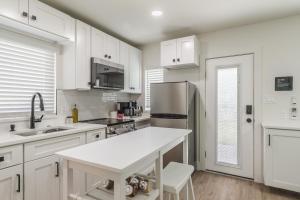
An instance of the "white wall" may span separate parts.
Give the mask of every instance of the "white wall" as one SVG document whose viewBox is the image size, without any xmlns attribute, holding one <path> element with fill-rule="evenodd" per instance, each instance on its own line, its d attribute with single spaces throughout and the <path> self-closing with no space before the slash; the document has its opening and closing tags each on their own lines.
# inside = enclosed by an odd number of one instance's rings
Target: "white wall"
<svg viewBox="0 0 300 200">
<path fill-rule="evenodd" d="M 238 54 L 255 53 L 255 83 L 256 97 L 255 101 L 256 107 L 256 122 L 261 121 L 273 121 L 282 123 L 291 121 L 289 117 L 290 101 L 290 97 L 296 97 L 300 106 L 300 90 L 299 86 L 300 70 L 300 15 L 292 17 L 250 25 L 198 35 L 200 46 L 200 60 L 201 64 L 200 69 L 196 69 L 173 71 L 166 71 L 166 81 L 188 80 L 197 83 L 201 95 L 200 108 L 200 130 L 201 137 L 200 142 L 201 154 L 201 169 L 204 169 L 205 123 L 204 113 L 205 103 L 205 59 L 209 58 L 234 55 Z M 262 181 L 262 140 L 261 125 L 256 123 L 254 139 L 255 137 L 255 161 L 254 172 L 256 181 Z M 155 67 L 159 66 L 160 58 L 160 47 L 159 43 L 147 45 L 143 47 L 143 64 L 144 68 Z M 294 75 L 294 90 L 289 92 L 274 92 L 274 76 L 285 76 L 287 75 Z M 293 123 L 300 123 L 300 119 Z"/>
</svg>

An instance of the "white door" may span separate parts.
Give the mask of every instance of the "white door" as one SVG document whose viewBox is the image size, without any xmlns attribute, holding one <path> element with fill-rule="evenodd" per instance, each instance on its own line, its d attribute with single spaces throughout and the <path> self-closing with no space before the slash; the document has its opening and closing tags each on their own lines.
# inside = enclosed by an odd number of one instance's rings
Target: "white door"
<svg viewBox="0 0 300 200">
<path fill-rule="evenodd" d="M 0 15 L 16 20 L 24 23 L 28 23 L 28 15 L 29 17 L 28 10 L 28 0 L 0 0 Z"/>
<path fill-rule="evenodd" d="M 24 176 L 26 188 L 25 186 L 25 200 L 60 200 L 60 182 L 59 159 L 55 156 L 48 157 L 29 162 L 25 163 L 24 170 L 25 176 Z"/>
<path fill-rule="evenodd" d="M 88 83 L 90 82 L 91 52 L 91 28 L 89 25 L 77 20 L 76 25 L 76 88 L 86 90 L 90 89 L 90 85 Z"/>
<path fill-rule="evenodd" d="M 108 56 L 108 60 L 115 63 L 119 63 L 120 62 L 119 55 L 120 57 L 119 52 L 120 45 L 119 40 L 109 35 L 106 35 L 105 43 L 106 49 Z"/>
<path fill-rule="evenodd" d="M 212 59 L 206 61 L 206 108 L 206 169 L 223 173 L 249 178 L 253 178 L 253 98 L 253 55 L 237 56 Z"/>
<path fill-rule="evenodd" d="M 185 64 L 194 63 L 195 56 L 194 49 L 194 38 L 192 35 L 191 37 L 187 37 L 178 39 L 177 42 L 177 64 Z"/>
<path fill-rule="evenodd" d="M 177 44 L 177 40 L 168 40 L 170 41 L 165 41 L 161 43 L 161 65 L 164 66 L 169 66 L 176 65 L 177 53 L 177 47 L 176 49 Z"/>
<path fill-rule="evenodd" d="M 23 198 L 23 165 L 19 165 L 17 166 L 11 167 L 4 169 L 0 170 L 0 199 L 3 200 L 22 200 Z"/>
<path fill-rule="evenodd" d="M 135 93 L 141 93 L 141 52 L 139 49 L 132 47 L 130 47 L 130 56 L 129 60 L 130 78 L 130 92 Z"/>
<path fill-rule="evenodd" d="M 40 29 L 59 35 L 64 37 L 68 37 L 68 32 L 70 28 L 74 27 L 74 23 L 75 23 L 74 19 L 64 13 L 49 6 L 37 0 L 29 0 L 29 24 Z"/>
<path fill-rule="evenodd" d="M 105 55 L 107 55 L 107 52 L 105 52 L 105 46 L 104 48 L 105 42 L 106 34 L 101 31 L 98 30 L 92 27 L 91 30 L 91 56 L 94 57 L 104 59 L 106 59 Z"/>
</svg>

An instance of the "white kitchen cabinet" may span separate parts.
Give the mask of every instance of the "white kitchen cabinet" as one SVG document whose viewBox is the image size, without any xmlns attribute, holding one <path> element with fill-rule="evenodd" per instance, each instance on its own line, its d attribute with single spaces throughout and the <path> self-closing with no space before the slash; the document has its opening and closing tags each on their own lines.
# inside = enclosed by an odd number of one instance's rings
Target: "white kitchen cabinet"
<svg viewBox="0 0 300 200">
<path fill-rule="evenodd" d="M 90 143 L 98 141 L 106 138 L 106 134 L 105 129 L 103 129 L 99 130 L 91 131 L 87 132 L 87 144 Z M 94 184 L 101 180 L 102 179 L 94 175 L 88 174 L 86 174 L 86 188 L 87 190 L 91 189 Z"/>
<path fill-rule="evenodd" d="M 89 81 L 90 83 L 91 63 L 91 26 L 82 22 L 78 20 L 76 22 L 76 80 L 76 89 L 89 90 L 90 88 Z"/>
<path fill-rule="evenodd" d="M 71 17 L 70 16 L 43 3 L 37 0 L 29 0 L 29 23 L 30 25 L 40 29 L 46 31 L 62 36 L 67 38 L 71 36 L 69 36 L 70 29 L 73 29 L 73 33 L 75 31 L 74 28 L 75 20 Z"/>
<path fill-rule="evenodd" d="M 22 22 L 27 24 L 28 22 L 29 13 L 28 12 L 28 0 L 0 0 L 0 15 L 10 18 L 17 21 Z"/>
<path fill-rule="evenodd" d="M 166 41 L 161 42 L 161 66 L 172 69 L 172 68 L 176 69 L 177 68 L 183 68 L 199 66 L 198 40 L 196 36 L 190 36 L 188 37 L 180 38 L 172 40 Z"/>
<path fill-rule="evenodd" d="M 176 40 L 171 40 L 162 42 L 161 45 L 161 65 L 164 66 L 172 66 L 176 65 L 177 53 L 177 40 L 175 39 Z"/>
<path fill-rule="evenodd" d="M 139 49 L 132 47 L 130 47 L 129 54 L 129 65 L 130 81 L 130 85 L 129 90 L 130 88 L 131 93 L 140 93 L 142 92 L 141 83 L 142 73 L 141 75 L 142 70 L 141 57 L 142 57 L 141 52 Z"/>
<path fill-rule="evenodd" d="M 48 157 L 29 162 L 25 163 L 24 169 L 24 173 L 25 193 L 25 200 L 60 200 L 60 162 L 58 157 L 54 156 Z"/>
<path fill-rule="evenodd" d="M 266 185 L 293 191 L 300 192 L 300 161 L 299 157 L 300 151 L 300 131 L 291 130 L 269 129 L 264 129 L 264 181 Z"/>
<path fill-rule="evenodd" d="M 91 37 L 91 53 L 92 57 L 96 57 L 99 58 L 116 63 L 120 64 L 120 45 L 119 40 L 101 31 L 94 28 L 92 28 Z"/>
<path fill-rule="evenodd" d="M 23 198 L 23 165 L 16 165 L 18 166 L 11 167 L 4 169 L 0 170 L 0 199 L 3 200 L 22 200 Z"/>
<path fill-rule="evenodd" d="M 124 67 L 124 88 L 123 92 L 129 93 L 130 91 L 130 75 L 129 58 L 129 52 L 130 46 L 126 43 L 121 41 L 120 44 L 120 65 L 121 63 Z"/>
<path fill-rule="evenodd" d="M 124 65 L 124 88 L 123 92 L 130 93 L 141 93 L 142 88 L 141 90 L 142 85 L 141 81 L 142 77 L 141 55 L 141 51 L 136 48 L 129 45 L 124 42 L 120 42 L 120 64 Z"/>
</svg>

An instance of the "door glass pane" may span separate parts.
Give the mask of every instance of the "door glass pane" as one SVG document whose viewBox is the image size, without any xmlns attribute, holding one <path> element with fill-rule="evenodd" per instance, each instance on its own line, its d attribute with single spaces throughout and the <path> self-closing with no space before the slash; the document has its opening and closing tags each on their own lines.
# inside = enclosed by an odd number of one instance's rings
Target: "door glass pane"
<svg viewBox="0 0 300 200">
<path fill-rule="evenodd" d="M 238 67 L 231 67 L 229 68 L 221 68 L 217 69 L 217 162 L 222 163 L 234 165 L 238 165 Z"/>
</svg>

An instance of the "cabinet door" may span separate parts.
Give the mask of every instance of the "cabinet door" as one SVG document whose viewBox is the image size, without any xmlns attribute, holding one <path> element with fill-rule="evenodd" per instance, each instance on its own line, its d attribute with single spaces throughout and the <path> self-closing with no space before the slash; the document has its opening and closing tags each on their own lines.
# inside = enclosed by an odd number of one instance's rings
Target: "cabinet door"
<svg viewBox="0 0 300 200">
<path fill-rule="evenodd" d="M 0 199 L 3 200 L 22 200 L 23 198 L 23 165 L 19 165 L 17 166 L 11 167 L 4 169 L 0 170 L 0 195 L 1 195 Z"/>
<path fill-rule="evenodd" d="M 60 200 L 60 186 L 59 159 L 55 156 L 48 157 L 25 163 L 24 171 L 25 175 L 24 177 L 25 181 L 25 200 Z"/>
<path fill-rule="evenodd" d="M 141 65 L 141 51 L 136 48 L 132 47 L 130 47 L 129 57 L 130 75 L 130 87 L 132 93 L 141 93 L 141 70 L 142 72 Z"/>
<path fill-rule="evenodd" d="M 191 37 L 187 37 L 178 39 L 177 42 L 177 56 L 176 60 L 177 64 L 187 64 L 194 63 L 195 56 L 194 51 L 194 38 L 192 35 Z"/>
<path fill-rule="evenodd" d="M 106 35 L 105 44 L 106 50 L 108 54 L 108 60 L 115 63 L 119 63 L 120 61 L 120 56 L 119 52 L 121 51 L 119 51 L 120 45 L 119 40 L 109 35 Z"/>
<path fill-rule="evenodd" d="M 75 22 L 75 20 L 69 16 L 64 13 L 57 10 L 37 0 L 29 0 L 29 24 L 40 29 L 59 35 L 64 37 L 68 37 L 68 31 L 70 27 L 72 27 Z"/>
<path fill-rule="evenodd" d="M 120 65 L 121 63 L 124 67 L 124 88 L 123 92 L 130 92 L 130 80 L 129 57 L 129 50 L 130 46 L 124 42 L 120 42 Z"/>
<path fill-rule="evenodd" d="M 161 65 L 164 66 L 169 66 L 176 65 L 177 53 L 177 41 L 175 40 L 168 40 L 170 41 L 165 41 L 161 43 Z"/>
<path fill-rule="evenodd" d="M 95 142 L 100 140 L 105 139 L 106 134 L 105 133 L 105 129 L 103 129 L 99 130 L 91 131 L 87 132 L 87 143 L 90 143 Z M 91 189 L 93 185 L 101 180 L 101 178 L 91 174 L 86 174 L 86 186 L 87 190 Z"/>
<path fill-rule="evenodd" d="M 300 146 L 300 138 L 299 131 L 277 130 L 270 130 L 270 132 L 265 135 L 265 151 L 264 168 L 265 184 L 271 186 L 294 191 L 300 192 L 300 162 L 299 158 Z"/>
<path fill-rule="evenodd" d="M 91 56 L 91 28 L 89 25 L 77 20 L 76 25 L 76 88 L 86 90 L 90 89 L 90 85 L 89 84 L 90 80 Z"/>
<path fill-rule="evenodd" d="M 28 0 L 0 0 L 0 15 L 16 20 L 24 23 L 28 23 L 28 15 L 29 17 L 28 10 Z"/>
<path fill-rule="evenodd" d="M 100 58 L 102 59 L 106 59 L 105 55 L 109 54 L 106 52 L 105 51 L 105 38 L 106 34 L 101 31 L 98 30 L 94 28 L 91 28 L 91 53 L 92 57 Z"/>
</svg>

